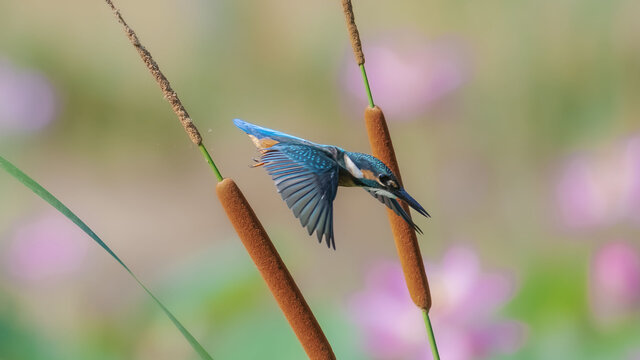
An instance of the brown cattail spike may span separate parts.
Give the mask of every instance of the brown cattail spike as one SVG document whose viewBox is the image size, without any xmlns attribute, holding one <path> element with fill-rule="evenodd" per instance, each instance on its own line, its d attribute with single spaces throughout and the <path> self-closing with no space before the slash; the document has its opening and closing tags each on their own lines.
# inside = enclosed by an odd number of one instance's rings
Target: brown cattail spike
<svg viewBox="0 0 640 360">
<path fill-rule="evenodd" d="M 178 117 L 181 123 L 191 140 L 196 145 L 202 144 L 202 138 L 176 93 L 171 87 L 169 82 L 160 69 L 147 49 L 142 45 L 134 31 L 130 28 L 121 15 L 119 10 L 114 6 L 111 0 L 105 0 L 112 10 L 119 22 L 124 28 L 126 34 L 132 44 L 138 52 L 141 58 L 161 88 L 164 96 L 171 105 L 174 112 Z"/>
<path fill-rule="evenodd" d="M 343 10 L 347 24 L 349 34 L 355 58 L 358 64 L 359 65 L 363 65 L 365 62 L 364 54 L 363 53 L 359 33 L 355 21 L 354 13 L 352 7 L 351 0 L 342 0 L 342 4 Z"/>
<path fill-rule="evenodd" d="M 416 234 L 413 228 L 399 216 L 392 211 L 388 209 L 388 214 L 397 249 L 409 291 L 412 299 L 417 306 L 428 311 L 431 306 L 431 297 L 428 283 Z M 381 160 L 391 169 L 402 185 L 402 182 L 398 165 L 386 122 L 383 114 L 378 106 L 365 109 L 365 120 L 369 139 L 373 155 Z M 401 204 L 406 213 L 410 214 L 408 205 L 401 200 Z"/>
<path fill-rule="evenodd" d="M 317 321 L 288 270 L 279 255 L 253 210 L 240 190 L 233 180 L 225 179 L 217 184 L 216 191 L 222 205 L 246 249 L 265 281 L 310 359 L 335 359 L 332 349 Z"/>
</svg>

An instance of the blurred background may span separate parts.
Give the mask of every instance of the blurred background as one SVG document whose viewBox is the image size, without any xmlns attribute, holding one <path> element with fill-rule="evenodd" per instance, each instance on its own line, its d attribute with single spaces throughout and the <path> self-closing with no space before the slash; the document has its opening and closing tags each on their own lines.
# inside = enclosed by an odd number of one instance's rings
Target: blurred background
<svg viewBox="0 0 640 360">
<path fill-rule="evenodd" d="M 425 233 L 419 237 L 434 299 L 432 319 L 443 359 L 640 359 L 640 95 L 640 1 L 581 1 L 489 2 L 436 0 L 404 2 L 356 1 L 354 5 L 375 102 L 385 111 L 407 189 L 434 217 L 413 217 Z M 305 354 L 229 224 L 215 196 L 215 177 L 188 138 L 104 2 L 69 0 L 50 2 L 25 0 L 0 2 L 0 154 L 32 176 L 85 220 L 197 337 L 216 359 L 302 359 Z M 337 252 L 308 236 L 280 198 L 265 171 L 248 167 L 257 153 L 249 139 L 230 122 L 236 117 L 314 141 L 368 153 L 363 113 L 367 105 L 364 88 L 352 54 L 339 1 L 144 1 L 116 3 L 180 95 L 224 176 L 234 178 L 252 204 L 318 318 L 339 359 L 430 359 L 421 312 L 411 304 L 404 286 L 384 206 L 360 189 L 341 188 L 335 201 L 334 222 Z M 118 264 L 69 221 L 5 173 L 0 173 L 0 359 L 196 359 L 193 350 L 169 321 Z"/>
</svg>

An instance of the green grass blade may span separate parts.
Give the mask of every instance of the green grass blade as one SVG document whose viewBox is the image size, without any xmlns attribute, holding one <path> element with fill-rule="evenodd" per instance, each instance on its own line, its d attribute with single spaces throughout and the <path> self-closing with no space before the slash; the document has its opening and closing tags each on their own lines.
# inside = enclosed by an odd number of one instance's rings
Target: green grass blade
<svg viewBox="0 0 640 360">
<path fill-rule="evenodd" d="M 0 167 L 2 168 L 19 181 L 68 218 L 80 228 L 114 258 L 134 279 L 157 304 L 178 329 L 193 348 L 200 356 L 203 360 L 213 360 L 211 356 L 204 348 L 178 320 L 134 274 L 124 263 L 106 244 L 103 240 L 99 237 L 76 215 L 66 206 L 48 191 L 43 187 L 7 160 L 0 156 Z"/>
</svg>

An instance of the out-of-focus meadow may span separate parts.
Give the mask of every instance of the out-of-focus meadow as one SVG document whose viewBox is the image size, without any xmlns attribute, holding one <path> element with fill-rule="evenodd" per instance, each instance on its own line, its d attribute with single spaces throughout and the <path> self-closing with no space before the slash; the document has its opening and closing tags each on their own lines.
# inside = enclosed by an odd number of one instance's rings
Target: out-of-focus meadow
<svg viewBox="0 0 640 360">
<path fill-rule="evenodd" d="M 432 320 L 443 359 L 636 359 L 640 357 L 640 33 L 639 1 L 433 1 L 423 2 L 356 1 L 354 5 L 374 99 L 386 113 L 407 190 L 433 215 L 432 220 L 413 215 L 425 234 L 419 237 L 434 299 Z M 103 1 L 29 1 L 0 2 L 0 153 L 32 176 L 85 220 L 165 303 L 216 359 L 301 359 L 305 354 L 231 227 L 214 194 L 215 178 L 187 136 Z M 158 62 L 187 107 L 223 175 L 234 178 L 245 193 L 311 305 L 339 359 L 430 359 L 421 312 L 408 300 L 384 206 L 360 189 L 341 188 L 335 201 L 334 222 L 337 252 L 309 237 L 280 198 L 265 170 L 248 167 L 257 153 L 249 139 L 230 122 L 236 117 L 317 142 L 368 153 L 363 113 L 367 103 L 338 1 L 186 1 L 122 1 L 116 4 Z M 194 359 L 194 352 L 171 323 L 120 266 L 68 220 L 3 172 L 0 176 L 0 359 Z"/>
</svg>

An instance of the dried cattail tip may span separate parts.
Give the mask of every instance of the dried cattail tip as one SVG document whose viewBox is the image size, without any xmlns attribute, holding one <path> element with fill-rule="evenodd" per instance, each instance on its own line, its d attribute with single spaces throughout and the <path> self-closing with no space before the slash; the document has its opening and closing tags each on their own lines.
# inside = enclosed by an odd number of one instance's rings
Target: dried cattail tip
<svg viewBox="0 0 640 360">
<path fill-rule="evenodd" d="M 365 63 L 365 60 L 362 48 L 358 30 L 356 25 L 351 0 L 342 0 L 343 10 L 347 24 L 349 34 L 355 58 L 358 64 L 361 65 Z"/>
<path fill-rule="evenodd" d="M 316 319 L 263 227 L 246 199 L 234 181 L 230 179 L 225 179 L 217 184 L 216 191 L 219 199 L 238 235 L 286 317 L 310 359 L 335 359 L 332 349 Z"/>
<path fill-rule="evenodd" d="M 160 87 L 165 98 L 171 104 L 172 108 L 192 142 L 196 145 L 199 145 L 203 142 L 201 136 L 178 97 L 177 93 L 172 89 L 169 82 L 160 69 L 148 50 L 142 44 L 133 30 L 125 21 L 120 12 L 114 5 L 111 0 L 105 0 L 113 12 L 119 22 L 123 27 L 125 32 L 131 43 L 136 49 L 149 71 Z"/>
<path fill-rule="evenodd" d="M 405 278 L 411 297 L 415 304 L 422 309 L 429 310 L 431 306 L 431 297 L 428 283 L 416 234 L 413 228 L 399 216 L 389 209 L 388 215 Z M 380 108 L 376 106 L 365 110 L 365 121 L 373 155 L 385 163 L 394 173 L 402 184 L 398 165 L 385 118 Z M 401 201 L 404 210 L 410 214 L 408 205 Z"/>
</svg>

